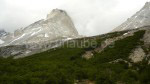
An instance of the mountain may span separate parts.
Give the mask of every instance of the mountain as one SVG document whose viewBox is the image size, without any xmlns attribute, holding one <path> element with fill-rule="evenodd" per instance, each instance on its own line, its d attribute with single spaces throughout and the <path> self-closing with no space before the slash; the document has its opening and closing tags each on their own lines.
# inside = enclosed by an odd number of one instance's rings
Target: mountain
<svg viewBox="0 0 150 84">
<path fill-rule="evenodd" d="M 48 14 L 46 19 L 43 19 L 36 22 L 24 28 L 19 29 L 17 30 L 13 33 L 9 33 L 6 35 L 1 37 L 0 42 L 0 57 L 2 57 L 6 58 L 10 56 L 14 56 L 16 58 L 20 58 L 45 51 L 49 49 L 57 47 L 64 43 L 64 42 L 68 40 L 77 38 L 81 37 L 78 33 L 71 19 L 68 15 L 64 10 L 56 9 L 55 9 L 49 14 Z"/>
<path fill-rule="evenodd" d="M 134 29 L 145 26 L 149 26 L 150 24 L 150 2 L 147 2 L 144 7 L 130 18 L 122 24 L 113 30 L 114 31 L 118 31 L 127 30 Z"/>
<path fill-rule="evenodd" d="M 6 46 L 0 47 L 0 84 L 150 84 L 150 26 L 144 22 L 145 25 L 140 26 L 140 28 L 135 28 L 134 26 L 130 26 L 129 29 L 124 29 L 109 33 L 101 35 L 89 37 L 76 38 L 79 36 L 70 19 L 64 11 L 56 9 L 51 12 L 53 13 L 48 14 L 46 20 L 41 20 L 36 22 L 25 28 L 17 30 L 14 34 L 8 34 L 7 37 L 12 38 L 10 45 Z M 134 19 L 138 21 L 134 21 L 132 22 L 139 22 L 139 19 Z M 145 11 L 146 14 L 149 11 Z M 69 39 L 73 37 L 75 39 Z M 144 10 L 147 6 L 143 8 Z"/>
<path fill-rule="evenodd" d="M 0 46 L 16 45 L 32 44 L 35 43 L 41 43 L 41 44 L 48 41 L 54 41 L 64 39 L 76 38 L 79 37 L 78 33 L 71 19 L 68 15 L 64 10 L 55 9 L 49 14 L 48 14 L 46 19 L 43 19 L 36 22 L 24 28 L 16 30 L 14 33 L 9 35 L 4 38 L 2 38 L 6 41 Z"/>
</svg>

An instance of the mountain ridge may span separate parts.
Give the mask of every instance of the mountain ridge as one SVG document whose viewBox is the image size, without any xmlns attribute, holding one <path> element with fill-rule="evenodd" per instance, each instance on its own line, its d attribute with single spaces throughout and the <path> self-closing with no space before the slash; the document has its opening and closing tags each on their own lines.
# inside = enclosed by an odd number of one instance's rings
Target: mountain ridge
<svg viewBox="0 0 150 84">
<path fill-rule="evenodd" d="M 112 31 L 112 32 L 116 31 L 120 31 L 134 29 L 146 26 L 149 26 L 150 22 L 150 2 L 146 2 L 144 6 L 145 7 L 141 7 L 143 8 L 141 9 L 128 19 L 126 19 L 128 20 L 124 22 L 119 26 L 113 30 Z"/>
</svg>

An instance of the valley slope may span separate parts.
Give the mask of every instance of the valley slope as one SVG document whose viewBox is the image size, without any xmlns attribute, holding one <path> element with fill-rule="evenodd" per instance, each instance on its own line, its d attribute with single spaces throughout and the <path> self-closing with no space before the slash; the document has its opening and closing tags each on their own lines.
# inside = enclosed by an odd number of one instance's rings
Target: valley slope
<svg viewBox="0 0 150 84">
<path fill-rule="evenodd" d="M 73 83 L 80 84 L 127 84 L 149 84 L 149 80 L 150 72 L 149 74 L 150 66 L 150 57 L 149 59 L 150 51 L 150 46 L 149 42 L 150 36 L 150 27 L 144 27 L 142 28 L 134 30 L 110 33 L 98 36 L 76 39 L 65 42 L 64 45 L 57 48 L 54 48 L 41 53 L 35 54 L 28 57 L 18 59 L 14 59 L 10 57 L 6 59 L 4 58 L 0 58 L 0 83 L 4 84 L 8 84 L 12 83 L 19 84 L 27 83 L 34 84 L 75 84 Z M 143 52 L 141 52 L 145 54 L 143 57 L 142 53 L 140 56 L 132 55 L 136 49 L 136 48 L 140 48 Z M 85 47 L 84 48 L 82 43 L 88 43 L 95 42 L 98 44 L 90 45 Z M 67 45 L 72 43 L 76 43 L 74 47 L 70 46 Z M 141 59 L 137 61 L 133 61 L 137 59 Z"/>
</svg>

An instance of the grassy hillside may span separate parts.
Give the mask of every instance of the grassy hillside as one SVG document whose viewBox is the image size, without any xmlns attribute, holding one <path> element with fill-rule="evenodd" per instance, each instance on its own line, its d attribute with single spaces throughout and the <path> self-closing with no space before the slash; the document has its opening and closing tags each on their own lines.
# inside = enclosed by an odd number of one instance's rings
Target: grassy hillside
<svg viewBox="0 0 150 84">
<path fill-rule="evenodd" d="M 94 58 L 87 60 L 81 57 L 87 50 L 91 50 L 94 49 L 92 45 L 88 47 L 84 48 L 78 48 L 77 46 L 73 48 L 69 48 L 65 46 L 54 49 L 49 50 L 45 52 L 33 55 L 25 58 L 19 59 L 15 59 L 15 60 L 11 58 L 3 59 L 5 58 L 0 58 L 0 84 L 74 84 L 76 80 L 82 81 L 83 80 L 89 80 L 97 84 L 150 84 L 150 67 L 147 63 L 146 61 L 136 64 L 133 63 L 133 67 L 129 67 L 128 64 L 123 61 L 116 63 L 108 63 L 110 62 L 120 58 L 126 60 L 130 62 L 129 58 L 128 60 L 129 53 L 139 45 L 143 45 L 141 41 L 140 40 L 143 36 L 145 32 L 146 31 L 139 31 L 134 34 L 134 35 L 121 40 L 116 41 L 112 48 L 108 46 L 102 53 L 94 53 Z M 112 33 L 101 36 L 94 37 L 92 37 L 96 39 L 88 38 L 85 39 L 91 39 L 90 41 L 94 40 L 98 43 L 97 44 L 96 46 L 100 46 L 102 41 L 108 38 L 110 38 L 122 35 L 125 32 L 114 32 L 116 33 Z M 77 43 L 81 46 L 81 41 L 84 39 L 77 39 L 76 42 Z"/>
</svg>

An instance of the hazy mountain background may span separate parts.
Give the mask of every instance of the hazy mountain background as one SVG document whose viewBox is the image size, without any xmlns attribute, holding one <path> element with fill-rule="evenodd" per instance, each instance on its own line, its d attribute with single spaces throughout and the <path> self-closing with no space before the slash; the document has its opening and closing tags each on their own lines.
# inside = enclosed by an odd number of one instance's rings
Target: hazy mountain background
<svg viewBox="0 0 150 84">
<path fill-rule="evenodd" d="M 19 28 L 25 27 L 30 24 L 40 19 L 46 18 L 45 15 L 49 13 L 52 9 L 58 8 L 61 9 L 66 10 L 73 20 L 77 29 L 78 30 L 80 34 L 89 36 L 94 35 L 105 33 L 110 31 L 125 21 L 126 21 L 127 18 L 131 16 L 135 13 L 144 5 L 146 1 L 150 1 L 148 0 L 102 0 L 56 0 L 10 0 L 0 0 L 0 25 L 0 29 L 4 29 L 7 31 L 12 32 L 15 30 Z"/>
</svg>

